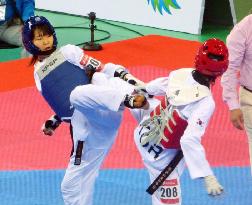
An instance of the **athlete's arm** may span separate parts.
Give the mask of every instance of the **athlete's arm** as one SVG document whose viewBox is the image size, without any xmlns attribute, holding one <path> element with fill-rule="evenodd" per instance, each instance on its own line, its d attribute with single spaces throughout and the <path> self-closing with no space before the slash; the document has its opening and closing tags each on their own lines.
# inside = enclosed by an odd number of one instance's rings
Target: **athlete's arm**
<svg viewBox="0 0 252 205">
<path fill-rule="evenodd" d="M 155 79 L 146 84 L 145 89 L 146 87 L 146 90 L 149 95 L 160 96 L 164 96 L 166 93 L 169 78 L 167 77 L 162 77 Z"/>
</svg>

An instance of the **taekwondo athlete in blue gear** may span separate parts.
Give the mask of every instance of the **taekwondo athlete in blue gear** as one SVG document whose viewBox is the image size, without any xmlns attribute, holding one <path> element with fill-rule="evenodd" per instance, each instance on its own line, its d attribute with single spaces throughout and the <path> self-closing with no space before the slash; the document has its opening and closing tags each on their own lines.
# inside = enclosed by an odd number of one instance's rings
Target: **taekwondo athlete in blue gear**
<svg viewBox="0 0 252 205">
<path fill-rule="evenodd" d="M 45 59 L 45 64 L 41 65 L 40 69 L 35 70 L 35 77 L 40 81 L 40 85 L 41 93 L 51 107 L 59 118 L 64 121 L 69 121 L 73 113 L 73 108 L 70 104 L 69 96 L 71 92 L 76 86 L 88 84 L 89 80 L 84 70 L 77 66 L 71 63 L 66 59 L 61 51 L 57 51 L 52 55 Z M 25 24 L 23 30 L 23 38 L 24 44 L 27 49 L 27 51 L 35 55 L 47 55 L 51 52 L 56 50 L 57 46 L 57 40 L 55 31 L 53 27 L 46 18 L 42 17 L 32 17 L 29 24 Z M 31 39 L 32 33 L 32 27 L 37 25 L 41 25 L 44 24 L 48 26 L 53 36 L 53 49 L 49 51 L 41 52 L 33 43 Z"/>
<path fill-rule="evenodd" d="M 74 108 L 70 104 L 69 97 L 71 92 L 76 86 L 81 85 L 89 84 L 89 80 L 84 70 L 75 65 L 68 62 L 60 52 L 55 53 L 57 54 L 49 58 L 48 56 L 49 62 L 42 70 L 36 71 L 41 81 L 41 88 L 42 92 L 41 92 L 43 96 L 51 107 L 60 118 L 61 120 L 65 121 L 69 121 L 73 113 Z M 52 70 L 48 73 L 48 69 Z M 61 88 L 64 87 L 64 89 Z"/>
<path fill-rule="evenodd" d="M 38 89 L 42 94 L 45 99 L 61 120 L 70 121 L 73 128 L 73 151 L 61 187 L 63 197 L 65 205 L 92 205 L 95 180 L 98 174 L 101 165 L 109 151 L 117 135 L 120 124 L 121 124 L 123 111 L 125 106 L 132 108 L 141 108 L 147 104 L 145 96 L 138 94 L 131 95 L 134 91 L 134 87 L 121 79 L 112 77 L 119 66 L 111 63 L 103 65 L 98 61 L 86 55 L 79 47 L 72 45 L 66 45 L 56 50 L 57 42 L 55 31 L 49 21 L 43 17 L 35 16 L 25 22 L 23 33 L 23 41 L 26 48 L 33 56 L 33 60 L 35 69 L 34 74 L 36 85 Z M 85 68 L 90 65 L 95 67 L 96 72 L 92 75 L 92 80 L 85 75 Z M 74 108 L 72 116 L 71 104 Z M 55 122 L 55 117 L 50 121 Z M 90 79 L 92 84 L 88 84 Z"/>
</svg>

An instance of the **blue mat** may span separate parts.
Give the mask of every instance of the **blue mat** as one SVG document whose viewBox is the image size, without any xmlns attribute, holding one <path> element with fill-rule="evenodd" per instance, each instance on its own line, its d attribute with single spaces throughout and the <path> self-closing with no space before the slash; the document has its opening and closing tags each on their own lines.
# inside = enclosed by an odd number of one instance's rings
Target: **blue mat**
<svg viewBox="0 0 252 205">
<path fill-rule="evenodd" d="M 0 172 L 0 205 L 64 205 L 60 191 L 60 184 L 64 174 L 64 170 L 54 170 L 50 171 L 18 171 Z M 208 196 L 205 191 L 203 181 L 201 180 L 191 180 L 187 170 L 186 170 L 181 179 L 183 199 L 183 205 L 252 205 L 252 179 L 249 167 L 244 168 L 236 167 L 222 167 L 220 168 L 215 168 L 214 170 L 218 178 L 225 188 L 225 194 L 219 197 L 213 198 Z M 97 181 L 94 199 L 94 205 L 151 205 L 150 197 L 145 191 L 145 190 L 149 184 L 148 180 L 149 180 L 146 170 L 140 169 L 132 169 L 120 170 L 114 169 L 112 170 L 103 170 L 101 171 Z"/>
</svg>

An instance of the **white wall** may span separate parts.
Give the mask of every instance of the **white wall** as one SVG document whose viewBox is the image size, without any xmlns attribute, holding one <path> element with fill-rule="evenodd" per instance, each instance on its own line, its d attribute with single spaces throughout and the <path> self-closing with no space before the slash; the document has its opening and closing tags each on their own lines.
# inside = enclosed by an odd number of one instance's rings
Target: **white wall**
<svg viewBox="0 0 252 205">
<path fill-rule="evenodd" d="M 165 29 L 184 32 L 195 34 L 200 34 L 201 31 L 205 0 L 176 0 L 181 9 L 175 9 L 170 6 L 171 15 L 164 11 L 164 9 L 161 15 L 158 10 L 155 12 L 151 4 L 152 3 L 148 4 L 148 0 L 71 0 L 73 1 L 65 0 L 36 0 L 36 8 L 49 10 L 54 11 L 58 11 L 66 13 L 75 14 L 85 16 L 90 12 L 93 11 L 96 13 L 97 18 L 117 21 L 140 25 L 148 26 Z M 165 0 L 158 0 L 161 1 L 167 1 Z"/>
</svg>

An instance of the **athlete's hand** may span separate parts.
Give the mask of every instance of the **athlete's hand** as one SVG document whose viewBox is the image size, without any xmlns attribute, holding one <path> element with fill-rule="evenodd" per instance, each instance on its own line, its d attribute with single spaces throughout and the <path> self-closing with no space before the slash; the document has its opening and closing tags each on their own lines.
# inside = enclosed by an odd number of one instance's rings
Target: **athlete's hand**
<svg viewBox="0 0 252 205">
<path fill-rule="evenodd" d="M 212 196 L 216 196 L 221 194 L 222 193 L 224 189 L 223 188 L 218 181 L 214 175 L 209 175 L 204 178 L 205 182 L 206 189 L 208 194 Z"/>
<path fill-rule="evenodd" d="M 233 125 L 234 126 L 238 129 L 242 130 L 244 129 L 243 126 L 244 121 L 243 116 L 241 109 L 233 109 L 235 110 L 230 110 L 230 119 Z"/>
<path fill-rule="evenodd" d="M 52 116 L 47 120 L 45 122 L 42 126 L 41 128 L 42 132 L 46 135 L 52 136 L 53 135 L 56 128 L 60 125 L 61 121 L 57 115 L 54 115 Z"/>
</svg>

